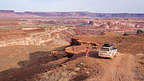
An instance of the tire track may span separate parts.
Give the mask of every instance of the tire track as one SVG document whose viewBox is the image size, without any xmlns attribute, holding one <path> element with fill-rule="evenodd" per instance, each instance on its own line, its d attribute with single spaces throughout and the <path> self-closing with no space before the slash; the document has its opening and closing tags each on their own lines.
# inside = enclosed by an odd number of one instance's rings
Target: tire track
<svg viewBox="0 0 144 81">
<path fill-rule="evenodd" d="M 134 74 L 133 70 L 135 66 L 135 60 L 134 56 L 129 54 L 130 55 L 126 54 L 128 55 L 124 55 L 121 60 L 119 64 L 120 65 L 117 65 L 116 69 L 117 68 L 113 77 L 113 81 L 134 81 Z"/>
<path fill-rule="evenodd" d="M 135 57 L 133 55 L 127 54 L 119 54 L 118 56 L 113 59 L 111 60 L 113 60 L 111 64 L 104 65 L 104 74 L 101 78 L 101 79 L 97 81 L 134 81 L 134 74 L 133 70 L 135 66 Z"/>
</svg>

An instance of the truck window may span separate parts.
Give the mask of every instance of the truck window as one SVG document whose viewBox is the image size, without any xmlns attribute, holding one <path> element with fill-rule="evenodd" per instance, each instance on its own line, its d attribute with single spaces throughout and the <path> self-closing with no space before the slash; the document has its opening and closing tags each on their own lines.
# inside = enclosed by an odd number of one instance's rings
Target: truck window
<svg viewBox="0 0 144 81">
<path fill-rule="evenodd" d="M 109 51 L 109 49 L 107 48 L 101 48 L 101 51 Z"/>
</svg>

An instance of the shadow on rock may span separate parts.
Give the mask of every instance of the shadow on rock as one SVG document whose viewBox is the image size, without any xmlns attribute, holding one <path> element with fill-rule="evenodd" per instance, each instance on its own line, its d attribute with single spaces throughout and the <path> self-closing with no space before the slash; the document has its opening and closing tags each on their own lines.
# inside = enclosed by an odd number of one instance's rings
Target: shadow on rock
<svg viewBox="0 0 144 81">
<path fill-rule="evenodd" d="M 79 75 L 75 77 L 71 80 L 69 81 L 82 81 L 88 78 L 89 76 L 86 74 L 82 74 L 80 75 Z"/>
<path fill-rule="evenodd" d="M 29 60 L 23 61 L 21 61 L 17 64 L 19 64 L 20 68 L 14 68 L 10 69 L 0 72 L 0 81 L 26 81 L 30 79 L 36 74 L 42 73 L 55 68 L 58 66 L 59 66 L 59 64 L 57 65 L 53 65 L 51 64 L 46 66 L 42 66 L 45 64 L 49 64 L 49 62 L 54 61 L 59 59 L 64 58 L 65 54 L 60 54 L 54 55 L 50 53 L 52 52 L 48 51 L 37 51 L 39 52 L 30 53 L 29 56 Z M 61 48 L 63 48 L 62 46 Z"/>
<path fill-rule="evenodd" d="M 29 58 L 31 60 L 26 61 L 22 61 L 17 64 L 19 64 L 21 68 L 17 68 L 11 69 L 4 71 L 0 72 L 0 81 L 32 81 L 32 79 L 34 76 L 34 75 L 46 72 L 47 71 L 49 71 L 56 68 L 57 67 L 61 67 L 61 64 L 63 64 L 70 61 L 74 60 L 80 57 L 85 56 L 85 53 L 75 54 L 69 54 L 65 53 L 59 54 L 51 54 L 51 52 L 50 51 L 44 52 L 46 51 L 37 51 L 39 52 L 35 52 L 28 55 L 30 55 Z M 49 64 L 49 62 L 54 61 L 59 59 L 63 59 L 61 58 L 66 58 L 68 59 L 64 61 L 64 62 L 56 64 Z M 97 52 L 89 52 L 89 56 L 94 58 L 98 58 Z M 60 53 L 59 50 L 58 53 Z M 46 66 L 43 65 L 48 65 Z"/>
</svg>

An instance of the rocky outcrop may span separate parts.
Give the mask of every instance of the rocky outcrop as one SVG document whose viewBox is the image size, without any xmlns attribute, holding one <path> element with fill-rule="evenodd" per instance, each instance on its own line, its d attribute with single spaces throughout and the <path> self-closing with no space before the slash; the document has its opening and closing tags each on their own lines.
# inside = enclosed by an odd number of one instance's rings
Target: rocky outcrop
<svg viewBox="0 0 144 81">
<path fill-rule="evenodd" d="M 65 47 L 65 52 L 69 53 L 70 54 L 78 54 L 86 52 L 86 48 L 88 47 L 90 49 L 95 49 L 96 50 L 98 45 L 99 45 L 97 42 L 87 41 L 82 40 L 74 38 L 72 38 L 71 41 L 71 46 L 70 46 L 66 48 Z"/>
</svg>

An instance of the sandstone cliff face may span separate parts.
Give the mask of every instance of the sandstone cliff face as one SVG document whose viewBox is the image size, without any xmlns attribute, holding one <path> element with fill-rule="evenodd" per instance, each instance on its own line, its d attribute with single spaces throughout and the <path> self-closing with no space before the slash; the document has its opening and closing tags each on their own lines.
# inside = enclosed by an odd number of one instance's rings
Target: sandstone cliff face
<svg viewBox="0 0 144 81">
<path fill-rule="evenodd" d="M 43 32 L 30 34 L 30 36 L 21 38 L 16 39 L 18 38 L 13 39 L 0 41 L 0 47 L 3 47 L 15 45 L 35 45 L 37 46 L 46 45 L 46 43 L 52 42 L 52 41 L 60 43 L 62 42 L 59 40 L 62 40 L 66 42 L 69 41 L 70 37 L 72 37 L 75 33 L 73 30 L 73 28 L 65 27 L 61 27 L 59 28 L 58 28 L 54 30 L 50 31 L 45 29 L 45 31 Z M 58 40 L 60 41 L 57 41 Z"/>
</svg>

